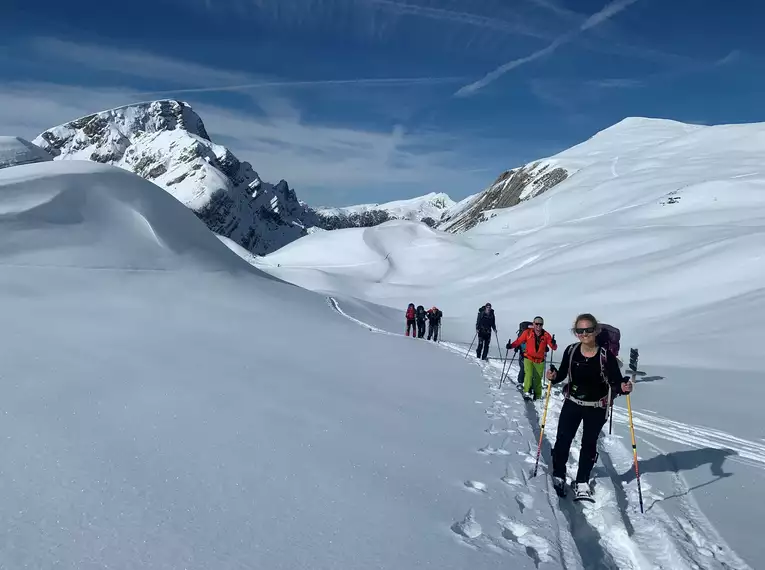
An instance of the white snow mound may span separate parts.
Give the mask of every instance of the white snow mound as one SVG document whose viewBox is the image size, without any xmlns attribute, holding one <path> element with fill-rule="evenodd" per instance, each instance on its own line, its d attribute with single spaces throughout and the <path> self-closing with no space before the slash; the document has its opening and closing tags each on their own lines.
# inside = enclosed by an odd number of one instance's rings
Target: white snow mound
<svg viewBox="0 0 765 570">
<path fill-rule="evenodd" d="M 1 363 L 0 518 L 8 537 L 0 556 L 2 568 L 199 568 L 328 569 L 437 567 L 446 570 L 496 568 L 501 561 L 515 568 L 534 568 L 525 554 L 500 550 L 492 557 L 464 545 L 475 532 L 457 535 L 450 527 L 482 498 L 464 491 L 462 480 L 490 481 L 496 469 L 476 453 L 485 425 L 485 412 L 473 404 L 482 394 L 480 373 L 459 356 L 447 354 L 431 343 L 372 332 L 347 319 L 329 299 L 263 275 L 235 254 L 246 251 L 228 238 L 217 239 L 191 211 L 150 183 L 117 167 L 73 160 L 20 166 L 0 170 L 0 329 Z M 495 510 L 476 505 L 475 525 L 486 520 L 484 533 L 499 541 Z M 346 304 L 369 315 L 382 313 L 374 306 L 354 300 Z"/>
</svg>

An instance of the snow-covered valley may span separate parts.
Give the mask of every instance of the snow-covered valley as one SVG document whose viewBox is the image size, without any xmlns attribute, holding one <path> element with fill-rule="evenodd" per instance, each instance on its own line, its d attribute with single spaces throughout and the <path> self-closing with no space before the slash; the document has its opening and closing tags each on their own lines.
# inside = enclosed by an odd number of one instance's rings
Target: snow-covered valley
<svg viewBox="0 0 765 570">
<path fill-rule="evenodd" d="M 407 220 L 308 235 L 265 257 L 254 256 L 234 240 L 213 234 L 181 201 L 125 169 L 78 159 L 20 165 L 0 169 L 0 292 L 2 364 L 2 522 L 7 531 L 0 567 L 123 568 L 500 568 L 757 569 L 764 553 L 756 523 L 763 510 L 757 499 L 765 476 L 765 432 L 759 419 L 765 376 L 751 354 L 764 338 L 765 177 L 758 166 L 765 146 L 765 125 L 702 127 L 632 118 L 535 167 L 565 169 L 567 177 L 510 209 L 484 211 L 479 222 L 469 201 L 452 207 L 453 220 L 470 215 L 470 230 L 452 234 Z M 645 513 L 640 513 L 624 398 L 616 399 L 613 435 L 602 435 L 595 472 L 595 506 L 556 497 L 547 470 L 562 400 L 556 389 L 548 410 L 538 476 L 532 477 L 544 402 L 525 403 L 515 385 L 517 362 L 500 389 L 505 343 L 521 321 L 541 314 L 562 347 L 575 340 L 568 330 L 575 315 L 586 310 L 622 330 L 622 353 L 638 346 L 642 370 L 632 400 Z M 403 336 L 407 303 L 437 305 L 445 314 L 440 344 Z M 497 313 L 499 337 L 492 340 L 492 361 L 479 362 L 468 352 L 477 308 L 490 300 Z M 578 459 L 574 444 L 569 469 Z"/>
<path fill-rule="evenodd" d="M 501 344 L 515 334 L 519 322 L 543 314 L 548 329 L 564 343 L 576 341 L 568 331 L 576 314 L 587 311 L 622 330 L 622 347 L 638 347 L 647 377 L 638 383 L 634 401 L 639 454 L 649 470 L 644 479 L 661 497 L 662 510 L 675 520 L 690 521 L 693 507 L 709 515 L 711 526 L 754 568 L 764 551 L 752 527 L 743 521 L 761 514 L 759 503 L 751 501 L 762 484 L 765 432 L 758 420 L 765 379 L 754 355 L 765 334 L 765 271 L 762 257 L 765 250 L 765 177 L 759 165 L 765 144 L 765 128 L 762 124 L 704 127 L 647 119 L 629 119 L 561 154 L 541 162 L 567 169 L 567 178 L 543 194 L 509 209 L 485 212 L 483 221 L 456 235 L 405 222 L 390 222 L 374 228 L 349 230 L 310 236 L 256 261 L 257 266 L 283 279 L 326 294 L 342 294 L 397 309 L 398 319 L 388 330 L 403 331 L 403 310 L 409 302 L 437 305 L 445 314 L 444 339 L 468 349 L 477 308 L 490 300 L 496 310 Z M 623 401 L 618 403 L 616 418 L 622 425 L 617 456 L 624 458 L 629 445 Z M 601 463 L 601 477 L 613 477 L 613 469 Z M 656 506 L 645 515 L 660 525 Z M 693 530 L 686 539 L 702 549 Z M 645 562 L 626 567 L 657 567 Z"/>
</svg>

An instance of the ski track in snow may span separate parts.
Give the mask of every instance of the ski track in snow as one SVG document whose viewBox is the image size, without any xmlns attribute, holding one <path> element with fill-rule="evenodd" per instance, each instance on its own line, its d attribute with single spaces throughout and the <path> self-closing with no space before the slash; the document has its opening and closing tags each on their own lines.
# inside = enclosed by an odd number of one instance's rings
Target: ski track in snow
<svg viewBox="0 0 765 570">
<path fill-rule="evenodd" d="M 544 397 L 536 402 L 525 402 L 513 379 L 519 372 L 517 363 L 512 363 L 508 380 L 499 388 L 503 359 L 484 362 L 468 356 L 480 366 L 487 385 L 487 396 L 485 413 L 490 423 L 483 433 L 490 440 L 475 451 L 500 468 L 496 481 L 484 482 L 464 478 L 465 491 L 500 501 L 498 520 L 481 520 L 473 508 L 449 526 L 459 540 L 473 548 L 527 555 L 537 568 L 577 568 L 693 570 L 752 570 L 727 545 L 699 508 L 687 484 L 679 473 L 674 473 L 675 493 L 672 497 L 681 514 L 673 517 L 661 508 L 662 494 L 652 490 L 649 477 L 640 475 L 645 513 L 640 513 L 635 477 L 626 482 L 621 475 L 634 469 L 632 453 L 620 436 L 602 433 L 598 443 L 599 460 L 593 471 L 595 504 L 573 503 L 570 488 L 566 498 L 559 499 L 553 490 L 547 464 L 555 438 L 562 400 L 557 389 L 551 394 L 537 476 L 532 478 L 544 405 Z M 737 454 L 730 459 L 765 468 L 765 444 L 744 440 L 714 429 L 684 424 L 654 414 L 632 411 L 636 432 L 692 446 L 731 449 Z M 327 297 L 328 304 L 336 312 L 372 332 L 397 336 L 405 336 L 372 326 L 345 313 L 334 297 Z M 581 441 L 581 427 L 572 445 L 568 468 L 569 477 L 575 473 Z M 465 346 L 442 341 L 438 346 L 466 357 Z M 614 407 L 614 420 L 618 423 L 627 422 L 626 412 Z M 659 453 L 664 453 L 655 445 L 641 440 L 638 450 L 643 444 Z M 507 451 L 508 442 L 521 451 Z"/>
</svg>

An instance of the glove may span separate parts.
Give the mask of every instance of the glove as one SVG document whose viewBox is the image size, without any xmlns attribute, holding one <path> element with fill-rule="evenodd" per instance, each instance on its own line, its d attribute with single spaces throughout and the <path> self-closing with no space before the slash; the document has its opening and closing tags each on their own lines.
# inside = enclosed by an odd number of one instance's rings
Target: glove
<svg viewBox="0 0 765 570">
<path fill-rule="evenodd" d="M 506 345 L 506 349 L 509 350 L 511 349 L 511 343 L 509 340 L 508 343 Z"/>
</svg>

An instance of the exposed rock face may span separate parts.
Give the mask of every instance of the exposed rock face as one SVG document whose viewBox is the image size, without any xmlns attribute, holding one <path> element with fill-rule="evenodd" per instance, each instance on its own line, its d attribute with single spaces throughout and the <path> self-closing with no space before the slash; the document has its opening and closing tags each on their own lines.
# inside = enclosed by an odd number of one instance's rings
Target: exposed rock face
<svg viewBox="0 0 765 570">
<path fill-rule="evenodd" d="M 305 226 L 314 225 L 315 213 L 298 199 L 284 180 L 275 185 L 263 182 L 248 162 L 242 162 L 228 149 L 211 141 L 200 117 L 183 101 L 161 100 L 122 107 L 93 114 L 45 131 L 35 139 L 34 143 L 46 150 L 57 160 L 82 159 L 111 164 L 131 171 L 163 188 L 196 213 L 212 231 L 228 237 L 255 254 L 262 255 L 273 251 L 306 234 Z"/>
<path fill-rule="evenodd" d="M 563 181 L 569 176 L 569 172 L 561 167 L 556 167 L 547 162 L 536 162 L 519 168 L 506 171 L 500 175 L 494 183 L 482 192 L 467 199 L 445 213 L 438 226 L 443 231 L 458 232 L 466 231 L 487 219 L 485 212 L 496 209 L 512 207 L 523 201 L 540 195 Z"/>
</svg>

